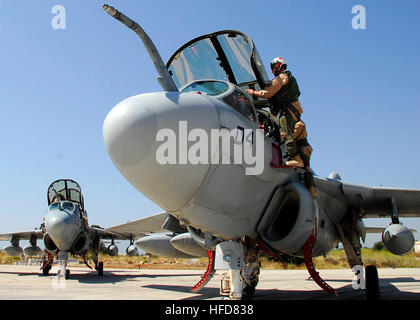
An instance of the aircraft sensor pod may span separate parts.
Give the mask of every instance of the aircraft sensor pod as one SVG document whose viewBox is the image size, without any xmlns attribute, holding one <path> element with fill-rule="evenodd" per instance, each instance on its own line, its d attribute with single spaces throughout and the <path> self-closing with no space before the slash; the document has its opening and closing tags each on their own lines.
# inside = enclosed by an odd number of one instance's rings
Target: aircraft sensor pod
<svg viewBox="0 0 420 320">
<path fill-rule="evenodd" d="M 107 249 L 107 253 L 111 256 L 116 256 L 118 253 L 118 247 L 114 244 L 110 244 Z"/>
<path fill-rule="evenodd" d="M 207 251 L 201 246 L 193 239 L 191 234 L 188 232 L 186 233 L 182 233 L 175 236 L 170 240 L 171 245 L 178 250 L 186 254 L 193 256 L 201 257 L 205 257 L 207 255 Z"/>
<path fill-rule="evenodd" d="M 387 250 L 396 255 L 404 255 L 410 253 L 413 249 L 415 241 L 414 237 L 411 231 L 406 227 L 402 225 L 398 224 L 392 224 L 383 231 L 382 238 L 383 243 Z"/>
<path fill-rule="evenodd" d="M 41 254 L 42 252 L 41 248 L 36 245 L 27 245 L 23 250 L 24 254 L 28 256 L 36 256 Z"/>
<path fill-rule="evenodd" d="M 7 255 L 12 256 L 18 256 L 22 255 L 23 251 L 23 250 L 19 245 L 19 238 L 14 235 L 10 238 L 10 245 L 7 246 L 3 248 L 4 251 Z"/>
<path fill-rule="evenodd" d="M 6 254 L 10 256 L 18 256 L 22 255 L 23 251 L 23 249 L 19 246 L 13 245 L 9 245 L 3 248 L 3 249 Z"/>
<path fill-rule="evenodd" d="M 138 250 L 136 246 L 132 244 L 133 245 L 128 246 L 126 250 L 126 254 L 129 256 L 134 256 L 138 255 Z"/>
<path fill-rule="evenodd" d="M 165 257 L 182 258 L 194 258 L 196 257 L 183 252 L 182 250 L 178 250 L 175 246 L 172 245 L 171 241 L 173 238 L 173 234 L 161 233 L 157 233 L 159 234 L 154 234 L 143 237 L 136 241 L 135 244 L 142 250 L 152 254 Z"/>
</svg>

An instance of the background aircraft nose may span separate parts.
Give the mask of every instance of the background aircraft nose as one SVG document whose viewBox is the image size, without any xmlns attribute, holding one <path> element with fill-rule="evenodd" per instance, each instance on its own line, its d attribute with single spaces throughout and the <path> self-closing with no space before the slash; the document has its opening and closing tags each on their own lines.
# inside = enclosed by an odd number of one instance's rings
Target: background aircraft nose
<svg viewBox="0 0 420 320">
<path fill-rule="evenodd" d="M 209 168 L 209 161 L 204 164 L 180 164 L 179 158 L 180 154 L 178 139 L 182 139 L 179 134 L 179 121 L 186 121 L 188 132 L 192 129 L 200 128 L 205 130 L 210 138 L 210 129 L 219 129 L 219 123 L 215 106 L 204 96 L 196 93 L 156 92 L 131 97 L 121 102 L 111 110 L 104 121 L 103 130 L 104 141 L 108 152 L 114 164 L 125 178 L 141 192 L 164 209 L 168 211 L 177 211 L 191 199 L 201 184 Z M 166 141 L 157 141 L 157 133 L 162 129 L 170 129 L 176 134 L 175 146 L 176 158 L 176 164 L 159 164 L 156 158 L 156 152 Z M 187 142 L 189 146 L 196 142 Z"/>
<path fill-rule="evenodd" d="M 45 218 L 45 227 L 47 232 L 50 236 L 53 241 L 57 246 L 61 250 L 70 250 L 76 237 L 80 233 L 80 229 L 76 227 L 75 219 L 74 215 L 68 213 L 64 211 L 57 209 L 49 210 Z"/>
</svg>

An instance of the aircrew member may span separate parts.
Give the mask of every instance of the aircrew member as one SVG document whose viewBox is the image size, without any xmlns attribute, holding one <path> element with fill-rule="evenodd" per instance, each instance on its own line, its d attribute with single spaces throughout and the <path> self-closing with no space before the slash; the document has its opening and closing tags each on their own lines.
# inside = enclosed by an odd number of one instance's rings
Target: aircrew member
<svg viewBox="0 0 420 320">
<path fill-rule="evenodd" d="M 303 110 L 298 99 L 300 92 L 296 79 L 292 76 L 291 72 L 287 70 L 287 64 L 284 58 L 279 57 L 273 59 L 271 63 L 272 72 L 275 77 L 273 80 L 271 85 L 263 90 L 256 91 L 248 88 L 247 91 L 252 97 L 268 98 L 273 106 L 272 113 L 276 116 L 280 111 L 280 124 L 286 131 L 285 145 L 289 160 L 285 163 L 288 166 L 304 167 L 304 164 L 300 156 L 293 138 L 293 134 L 295 123 L 299 120 Z"/>
</svg>

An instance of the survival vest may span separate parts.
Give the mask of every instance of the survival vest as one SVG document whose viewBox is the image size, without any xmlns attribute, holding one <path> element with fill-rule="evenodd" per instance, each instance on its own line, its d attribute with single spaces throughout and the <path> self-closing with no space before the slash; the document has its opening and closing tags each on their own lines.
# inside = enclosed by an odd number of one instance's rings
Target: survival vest
<svg viewBox="0 0 420 320">
<path fill-rule="evenodd" d="M 288 76 L 289 80 L 287 85 L 283 86 L 274 96 L 269 99 L 270 102 L 273 106 L 273 113 L 276 114 L 281 110 L 285 111 L 287 107 L 289 107 L 291 103 L 297 101 L 299 96 L 300 96 L 300 92 L 299 87 L 295 78 L 293 77 L 291 72 L 287 70 L 281 72 Z"/>
</svg>

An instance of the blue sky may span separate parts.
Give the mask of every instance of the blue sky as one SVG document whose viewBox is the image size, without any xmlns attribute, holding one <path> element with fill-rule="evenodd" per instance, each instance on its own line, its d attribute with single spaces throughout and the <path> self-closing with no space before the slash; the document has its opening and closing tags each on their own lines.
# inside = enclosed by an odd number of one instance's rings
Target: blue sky
<svg viewBox="0 0 420 320">
<path fill-rule="evenodd" d="M 282 56 L 297 79 L 302 93 L 300 98 L 304 111 L 303 118 L 307 123 L 310 142 L 314 149 L 311 165 L 318 175 L 325 176 L 335 170 L 346 181 L 367 185 L 420 189 L 419 150 L 420 91 L 418 77 L 420 66 L 419 58 L 420 1 L 357 1 L 279 1 L 114 1 L 109 0 L 110 4 L 138 22 L 152 38 L 165 61 L 180 46 L 194 37 L 222 29 L 235 29 L 243 31 L 252 37 L 267 68 L 272 58 Z M 0 13 L 0 30 L 2 42 L 0 53 L 0 148 L 1 152 L 0 165 L 0 232 L 28 230 L 38 226 L 46 210 L 46 191 L 52 181 L 59 178 L 72 178 L 79 182 L 83 190 L 90 223 L 106 227 L 134 220 L 162 210 L 134 189 L 119 173 L 108 156 L 102 139 L 102 125 L 106 115 L 116 103 L 132 95 L 161 90 L 156 80 L 157 74 L 142 44 L 134 33 L 107 15 L 102 8 L 103 1 L 61 0 L 28 1 L 16 0 L 3 0 Z M 361 4 L 366 8 L 366 30 L 352 29 L 352 6 Z M 51 27 L 53 16 L 50 9 L 61 4 L 66 10 L 66 30 L 56 30 Z M 420 230 L 420 219 L 401 219 L 405 224 Z M 389 220 L 367 220 L 366 225 L 386 226 Z"/>
</svg>

